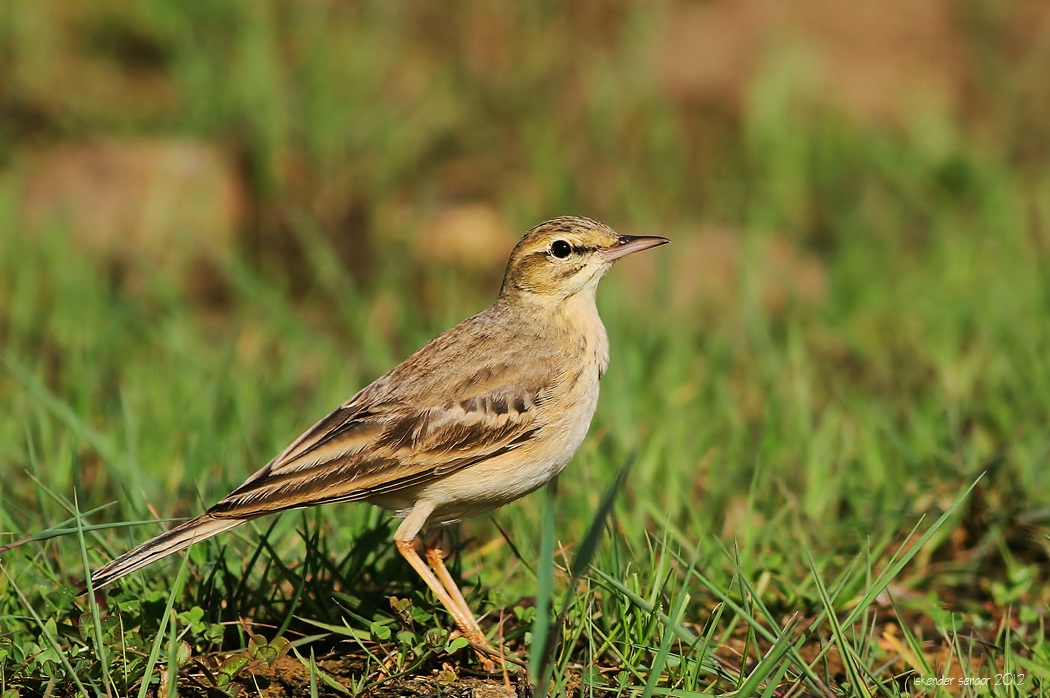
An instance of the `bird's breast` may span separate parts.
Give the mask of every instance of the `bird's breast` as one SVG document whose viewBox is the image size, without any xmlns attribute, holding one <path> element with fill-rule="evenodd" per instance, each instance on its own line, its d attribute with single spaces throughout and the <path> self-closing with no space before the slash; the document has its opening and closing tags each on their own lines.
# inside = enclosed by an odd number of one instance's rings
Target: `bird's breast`
<svg viewBox="0 0 1050 698">
<path fill-rule="evenodd" d="M 538 393 L 528 410 L 536 435 L 508 451 L 471 465 L 447 476 L 372 501 L 404 515 L 423 500 L 434 505 L 428 525 L 443 525 L 498 508 L 539 488 L 559 474 L 577 452 L 588 432 L 598 401 L 600 379 L 608 366 L 609 350 L 606 332 L 592 301 L 577 307 L 566 307 L 529 340 L 543 347 L 536 355 L 542 357 L 542 373 L 549 376 L 550 383 Z M 523 353 L 518 362 L 528 362 L 531 357 Z"/>
</svg>

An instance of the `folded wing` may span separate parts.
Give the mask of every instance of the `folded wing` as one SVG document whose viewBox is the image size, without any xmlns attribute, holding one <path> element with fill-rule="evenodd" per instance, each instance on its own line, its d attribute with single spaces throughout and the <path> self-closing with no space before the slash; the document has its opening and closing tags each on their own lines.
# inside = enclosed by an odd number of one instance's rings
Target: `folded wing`
<svg viewBox="0 0 1050 698">
<path fill-rule="evenodd" d="M 284 452 L 207 512 L 221 518 L 248 518 L 287 509 L 333 502 L 362 500 L 440 478 L 468 466 L 514 450 L 535 437 L 542 425 L 537 422 L 534 408 L 543 390 L 539 387 L 501 386 L 484 394 L 422 410 L 409 408 L 399 401 L 372 402 L 362 407 L 355 398 L 316 424 Z"/>
</svg>

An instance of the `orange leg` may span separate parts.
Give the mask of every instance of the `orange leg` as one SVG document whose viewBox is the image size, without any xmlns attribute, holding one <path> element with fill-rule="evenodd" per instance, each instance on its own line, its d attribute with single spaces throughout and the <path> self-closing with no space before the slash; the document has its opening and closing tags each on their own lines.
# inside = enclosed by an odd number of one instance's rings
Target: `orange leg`
<svg viewBox="0 0 1050 698">
<path fill-rule="evenodd" d="M 487 672 L 495 671 L 495 665 L 489 656 L 501 657 L 500 653 L 489 644 L 460 591 L 443 563 L 443 554 L 439 547 L 428 547 L 426 552 L 428 560 L 434 566 L 438 577 L 424 562 L 417 552 L 415 540 L 404 541 L 399 539 L 396 543 L 399 552 L 428 585 L 452 617 L 461 633 L 475 649 L 482 665 Z"/>
<path fill-rule="evenodd" d="M 426 545 L 425 552 L 427 561 L 462 616 L 469 618 L 472 634 L 483 638 L 484 634 L 481 630 L 461 591 L 444 564 L 444 559 L 447 555 L 441 542 L 433 542 Z"/>
</svg>

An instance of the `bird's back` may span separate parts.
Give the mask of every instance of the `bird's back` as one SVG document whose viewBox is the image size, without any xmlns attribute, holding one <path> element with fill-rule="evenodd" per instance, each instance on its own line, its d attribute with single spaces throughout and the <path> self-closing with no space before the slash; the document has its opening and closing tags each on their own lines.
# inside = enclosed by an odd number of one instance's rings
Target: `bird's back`
<svg viewBox="0 0 1050 698">
<path fill-rule="evenodd" d="M 391 493 L 418 491 L 419 486 L 518 449 L 528 453 L 536 441 L 548 441 L 559 453 L 576 450 L 596 406 L 598 378 L 607 356 L 607 339 L 594 310 L 593 323 L 584 327 L 555 313 L 546 319 L 533 317 L 531 309 L 497 304 L 440 335 L 312 427 L 280 455 L 210 510 L 216 516 L 242 518 L 325 502 L 390 499 Z M 602 366 L 595 366 L 595 356 L 601 357 Z"/>
</svg>

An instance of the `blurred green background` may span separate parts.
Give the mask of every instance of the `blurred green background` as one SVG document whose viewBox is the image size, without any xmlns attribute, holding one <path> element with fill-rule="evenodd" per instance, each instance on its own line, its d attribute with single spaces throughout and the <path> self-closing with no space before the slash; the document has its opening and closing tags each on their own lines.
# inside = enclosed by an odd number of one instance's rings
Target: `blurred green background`
<svg viewBox="0 0 1050 698">
<path fill-rule="evenodd" d="M 480 269 L 490 282 L 517 234 L 538 220 L 566 211 L 588 213 L 630 230 L 678 233 L 677 259 L 703 265 L 751 233 L 785 244 L 772 253 L 809 282 L 804 295 L 817 304 L 827 295 L 819 280 L 845 239 L 885 236 L 890 246 L 905 238 L 918 253 L 942 236 L 930 211 L 952 208 L 961 216 L 991 195 L 985 177 L 1004 174 L 1027 183 L 1017 216 L 1036 221 L 1050 138 L 1045 70 L 1048 62 L 1047 9 L 1040 1 L 887 3 L 858 9 L 827 0 L 792 7 L 773 2 L 384 3 L 380 2 L 43 2 L 3 7 L 0 146 L 8 195 L 24 219 L 4 230 L 35 238 L 62 221 L 79 243 L 122 259 L 174 245 L 219 246 L 309 286 L 298 238 L 308 230 L 325 236 L 356 279 L 380 272 L 387 258 L 428 270 L 436 263 Z M 676 287 L 714 270 L 676 271 Z"/>
<path fill-rule="evenodd" d="M 941 512 L 982 473 L 986 474 L 961 515 L 925 551 L 903 587 L 995 615 L 1022 602 L 1037 626 L 1045 616 L 1050 493 L 1050 230 L 1050 3 L 1034 0 L 846 3 L 830 0 L 496 2 L 38 1 L 0 4 L 0 354 L 0 486 L 5 540 L 48 528 L 68 516 L 55 502 L 77 490 L 81 509 L 120 501 L 97 520 L 190 515 L 242 480 L 306 426 L 438 332 L 493 300 L 509 249 L 526 228 L 558 214 L 590 215 L 625 233 L 667 235 L 674 245 L 622 262 L 604 283 L 599 302 L 613 341 L 612 364 L 590 439 L 560 493 L 568 512 L 557 533 L 569 538 L 586 523 L 600 492 L 629 452 L 641 454 L 618 511 L 618 528 L 641 548 L 646 530 L 698 551 L 715 539 L 740 546 L 745 571 L 773 570 L 785 608 L 808 593 L 797 545 L 812 546 L 835 569 L 871 541 L 898 541 L 919 518 Z M 16 584 L 78 577 L 76 543 L 50 542 L 43 553 L 55 571 L 42 576 L 37 561 L 4 559 Z M 523 549 L 535 550 L 536 500 L 499 515 Z M 114 553 L 146 535 L 137 528 L 106 543 Z M 1041 635 L 1024 646 L 1046 653 Z"/>
</svg>

